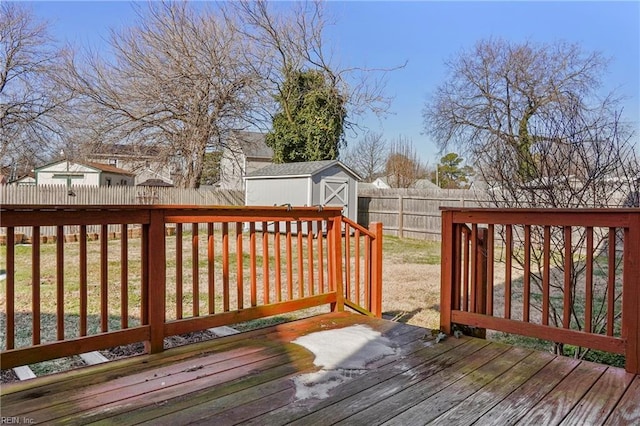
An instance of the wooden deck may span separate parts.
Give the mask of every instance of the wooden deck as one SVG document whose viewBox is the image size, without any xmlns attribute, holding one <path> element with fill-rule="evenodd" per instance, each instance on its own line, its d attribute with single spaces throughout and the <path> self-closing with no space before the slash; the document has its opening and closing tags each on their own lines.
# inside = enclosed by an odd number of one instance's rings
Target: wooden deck
<svg viewBox="0 0 640 426">
<path fill-rule="evenodd" d="M 269 424 L 392 424 L 409 425 L 430 423 L 451 425 L 470 424 L 602 424 L 640 424 L 640 378 L 620 369 L 466 337 L 435 342 L 429 330 L 355 314 L 333 313 L 202 343 L 171 349 L 161 353 L 108 363 L 19 383 L 3 385 L 1 402 L 2 416 L 17 418 L 22 422 L 66 424 L 185 424 L 196 423 L 220 425 L 242 423 Z M 323 370 L 314 365 L 314 353 L 293 341 L 305 334 L 347 328 L 351 330 L 376 330 L 383 336 L 350 356 L 356 359 L 363 355 L 375 358 L 377 343 L 395 353 L 381 354 L 364 368 Z M 342 352 L 344 341 L 335 341 L 335 347 Z"/>
</svg>

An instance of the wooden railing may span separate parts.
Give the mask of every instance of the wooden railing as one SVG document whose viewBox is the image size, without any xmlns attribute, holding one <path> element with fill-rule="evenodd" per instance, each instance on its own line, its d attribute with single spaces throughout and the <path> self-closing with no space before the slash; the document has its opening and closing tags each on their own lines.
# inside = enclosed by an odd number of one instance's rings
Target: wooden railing
<svg viewBox="0 0 640 426">
<path fill-rule="evenodd" d="M 337 311 L 348 307 L 365 314 L 381 316 L 381 226 L 374 223 L 368 230 L 342 217 L 339 208 L 229 207 L 167 206 L 2 206 L 0 210 L 0 220 L 6 275 L 0 291 L 2 314 L 0 363 L 2 369 L 143 341 L 147 352 L 162 352 L 164 337 L 325 305 Z M 16 245 L 16 230 L 20 227 L 31 227 L 32 233 L 27 245 Z M 42 235 L 41 229 L 54 226 L 56 235 Z"/>
<path fill-rule="evenodd" d="M 555 209 L 474 209 L 444 208 L 442 214 L 441 328 L 448 334 L 458 325 L 495 330 L 548 340 L 558 345 L 571 345 L 625 355 L 626 371 L 640 374 L 640 209 L 573 210 Z"/>
</svg>

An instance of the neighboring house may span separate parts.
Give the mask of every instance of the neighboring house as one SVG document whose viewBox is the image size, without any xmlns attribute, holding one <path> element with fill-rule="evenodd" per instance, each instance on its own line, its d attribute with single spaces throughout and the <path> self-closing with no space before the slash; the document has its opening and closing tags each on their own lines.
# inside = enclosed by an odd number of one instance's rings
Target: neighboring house
<svg viewBox="0 0 640 426">
<path fill-rule="evenodd" d="M 97 147 L 96 151 L 86 156 L 87 161 L 94 163 L 105 164 L 125 170 L 135 175 L 135 184 L 137 185 L 149 180 L 160 180 L 169 185 L 173 185 L 171 166 L 164 161 L 161 161 L 159 151 L 153 147 L 144 147 L 122 144 L 104 144 Z"/>
<path fill-rule="evenodd" d="M 372 183 L 373 186 L 377 189 L 388 189 L 392 187 L 388 184 L 388 180 L 387 177 L 380 177 L 375 179 Z"/>
<path fill-rule="evenodd" d="M 343 214 L 353 221 L 357 220 L 358 197 L 357 196 L 359 176 L 345 165 L 337 160 L 327 160 L 323 161 L 299 162 L 294 163 L 272 164 L 250 173 L 245 176 L 245 206 L 270 206 L 279 205 L 302 206 L 340 206 L 343 210 Z"/>
<path fill-rule="evenodd" d="M 59 160 L 35 169 L 35 180 L 37 185 L 98 186 L 134 186 L 134 174 L 127 171 L 107 164 L 91 163 L 80 163 L 64 160 Z"/>
<path fill-rule="evenodd" d="M 439 187 L 428 179 L 418 179 L 411 187 L 411 188 L 418 189 L 440 189 Z"/>
<path fill-rule="evenodd" d="M 372 182 L 361 189 L 389 189 L 393 187 L 390 184 L 390 177 L 384 176 L 376 179 Z M 439 189 L 438 186 L 433 183 L 427 179 L 419 179 L 412 185 L 408 188 L 415 189 Z"/>
<path fill-rule="evenodd" d="M 255 171 L 272 164 L 273 150 L 265 144 L 265 139 L 266 135 L 262 133 L 238 131 L 232 133 L 224 149 L 220 162 L 220 178 L 217 186 L 223 189 L 236 190 L 245 190 L 245 184 L 243 177 L 252 173 Z"/>
<path fill-rule="evenodd" d="M 33 172 L 25 172 L 25 170 L 19 171 L 15 165 L 10 166 L 6 166 L 0 167 L 0 185 L 7 185 L 11 184 L 20 185 L 35 185 L 35 178 Z"/>
<path fill-rule="evenodd" d="M 17 179 L 9 183 L 16 185 L 21 186 L 35 186 L 36 184 L 36 180 L 34 175 L 30 174 L 25 176 L 24 176 Z"/>
</svg>

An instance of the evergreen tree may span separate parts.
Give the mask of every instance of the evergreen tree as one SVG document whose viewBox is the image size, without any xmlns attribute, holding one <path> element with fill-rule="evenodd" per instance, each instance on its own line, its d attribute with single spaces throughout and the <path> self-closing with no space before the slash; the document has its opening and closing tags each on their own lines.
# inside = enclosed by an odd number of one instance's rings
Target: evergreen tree
<svg viewBox="0 0 640 426">
<path fill-rule="evenodd" d="M 316 70 L 309 70 L 303 71 L 298 70 L 288 72 L 285 82 L 276 99 L 280 106 L 279 111 L 274 115 L 272 130 L 266 135 L 266 144 L 274 150 L 274 161 L 278 163 L 337 159 L 340 147 L 344 144 L 344 126 L 346 115 L 345 100 L 323 72 Z"/>
</svg>

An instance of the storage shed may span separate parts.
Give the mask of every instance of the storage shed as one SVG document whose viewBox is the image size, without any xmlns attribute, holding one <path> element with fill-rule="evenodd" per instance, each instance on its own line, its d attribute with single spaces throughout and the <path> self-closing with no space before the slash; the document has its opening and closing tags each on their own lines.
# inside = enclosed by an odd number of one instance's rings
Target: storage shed
<svg viewBox="0 0 640 426">
<path fill-rule="evenodd" d="M 245 206 L 268 206 L 289 204 L 293 206 L 339 206 L 343 208 L 343 215 L 357 222 L 357 185 L 360 177 L 345 165 L 337 160 L 318 161 L 276 164 L 272 164 L 247 174 L 245 178 Z"/>
</svg>

